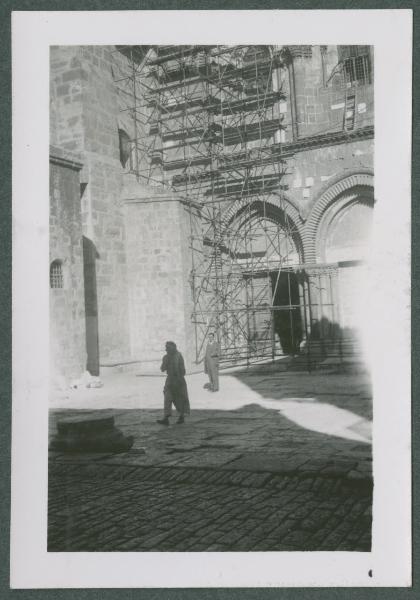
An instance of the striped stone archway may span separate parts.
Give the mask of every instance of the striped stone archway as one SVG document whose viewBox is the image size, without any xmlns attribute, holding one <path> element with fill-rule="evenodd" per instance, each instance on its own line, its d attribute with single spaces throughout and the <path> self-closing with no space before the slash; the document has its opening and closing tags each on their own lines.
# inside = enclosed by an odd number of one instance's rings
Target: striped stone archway
<svg viewBox="0 0 420 600">
<path fill-rule="evenodd" d="M 319 196 L 310 213 L 302 232 L 302 238 L 304 250 L 305 263 L 313 263 L 317 262 L 317 256 L 320 247 L 324 244 L 325 240 L 319 238 L 326 233 L 319 230 L 324 215 L 329 208 L 336 202 L 338 211 L 344 205 L 357 200 L 357 198 L 373 194 L 373 173 L 368 170 L 363 170 L 350 174 L 342 175 L 334 181 L 329 181 L 328 186 Z"/>
<path fill-rule="evenodd" d="M 236 220 L 236 227 L 240 228 L 249 217 L 252 214 L 262 207 L 268 218 L 274 221 L 280 221 L 285 227 L 285 231 L 287 231 L 287 225 L 299 256 L 300 262 L 303 262 L 304 254 L 303 234 L 304 228 L 304 223 L 300 215 L 298 208 L 292 200 L 283 194 L 273 193 L 262 199 L 257 198 L 249 205 L 245 205 L 240 201 L 230 206 L 223 217 L 223 225 L 227 228 L 232 227 Z"/>
</svg>

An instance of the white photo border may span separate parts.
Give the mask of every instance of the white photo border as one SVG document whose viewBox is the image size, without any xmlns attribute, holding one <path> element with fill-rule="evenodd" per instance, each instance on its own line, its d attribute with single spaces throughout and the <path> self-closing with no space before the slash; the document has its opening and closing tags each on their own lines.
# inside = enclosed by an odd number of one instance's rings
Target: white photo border
<svg viewBox="0 0 420 600">
<path fill-rule="evenodd" d="M 13 345 L 11 587 L 16 588 L 297 587 L 402 587 L 411 585 L 411 490 L 410 271 L 412 10 L 283 10 L 232 11 L 148 11 L 16 12 L 12 13 L 13 138 Z M 375 46 L 375 190 L 374 243 L 371 263 L 373 276 L 369 342 L 374 401 L 374 478 L 373 537 L 372 552 L 159 553 L 47 553 L 47 477 L 49 357 L 48 353 L 49 305 L 48 267 L 49 223 L 48 158 L 49 150 L 49 46 L 54 45 L 128 45 L 137 44 L 361 44 Z"/>
</svg>

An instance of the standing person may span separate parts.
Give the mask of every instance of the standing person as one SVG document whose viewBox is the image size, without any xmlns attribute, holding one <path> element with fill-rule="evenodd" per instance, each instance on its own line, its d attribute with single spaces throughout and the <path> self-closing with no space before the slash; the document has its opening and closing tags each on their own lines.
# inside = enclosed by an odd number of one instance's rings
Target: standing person
<svg viewBox="0 0 420 600">
<path fill-rule="evenodd" d="M 184 361 L 174 342 L 168 341 L 165 346 L 166 352 L 163 358 L 161 367 L 161 371 L 167 373 L 164 389 L 164 417 L 156 422 L 163 425 L 169 425 L 169 418 L 172 413 L 172 404 L 174 404 L 179 416 L 176 422 L 178 424 L 184 423 L 184 415 L 190 413 L 190 409 L 187 386 L 185 379 L 185 368 Z"/>
<path fill-rule="evenodd" d="M 206 349 L 204 361 L 204 372 L 209 375 L 210 386 L 210 390 L 214 392 L 219 391 L 219 365 L 220 347 L 219 343 L 215 341 L 214 334 L 210 333 L 208 337 L 208 343 Z"/>
</svg>

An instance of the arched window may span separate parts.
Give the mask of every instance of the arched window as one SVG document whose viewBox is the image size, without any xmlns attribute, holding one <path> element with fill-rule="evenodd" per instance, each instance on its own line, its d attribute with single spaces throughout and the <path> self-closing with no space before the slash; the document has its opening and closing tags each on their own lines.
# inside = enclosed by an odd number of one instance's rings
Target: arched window
<svg viewBox="0 0 420 600">
<path fill-rule="evenodd" d="M 371 83 L 371 73 L 370 50 L 370 46 L 353 45 L 355 46 L 338 46 L 339 59 L 343 65 L 345 83 L 348 87 L 354 85 L 363 85 Z"/>
<path fill-rule="evenodd" d="M 50 288 L 55 289 L 64 288 L 64 283 L 63 272 L 62 261 L 57 259 L 52 262 L 50 266 Z"/>
<path fill-rule="evenodd" d="M 242 74 L 244 81 L 244 90 L 247 95 L 263 95 L 272 90 L 272 73 L 271 54 L 268 46 L 249 46 L 243 57 L 243 67 Z"/>
<path fill-rule="evenodd" d="M 371 243 L 371 236 L 373 216 L 373 199 L 360 197 L 342 208 L 341 210 L 332 217 L 326 230 L 325 239 L 325 262 L 364 261 L 368 259 L 370 253 Z"/>
<path fill-rule="evenodd" d="M 128 134 L 122 129 L 118 129 L 119 141 L 120 162 L 123 168 L 130 167 L 131 169 L 131 155 L 132 143 Z"/>
</svg>

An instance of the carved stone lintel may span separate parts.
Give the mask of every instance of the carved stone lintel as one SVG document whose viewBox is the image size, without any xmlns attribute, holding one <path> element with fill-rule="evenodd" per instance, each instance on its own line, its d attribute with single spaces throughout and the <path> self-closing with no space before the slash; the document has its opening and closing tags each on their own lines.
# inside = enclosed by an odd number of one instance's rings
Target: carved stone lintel
<svg viewBox="0 0 420 600">
<path fill-rule="evenodd" d="M 338 276 L 338 264 L 334 263 L 328 264 L 318 264 L 301 264 L 298 270 L 304 273 L 308 276 L 316 276 L 323 275 Z"/>
<path fill-rule="evenodd" d="M 310 276 L 314 276 L 327 275 L 332 276 L 334 277 L 338 275 L 338 267 L 330 266 L 321 266 L 318 268 L 313 268 L 306 270 L 307 274 Z"/>
</svg>

